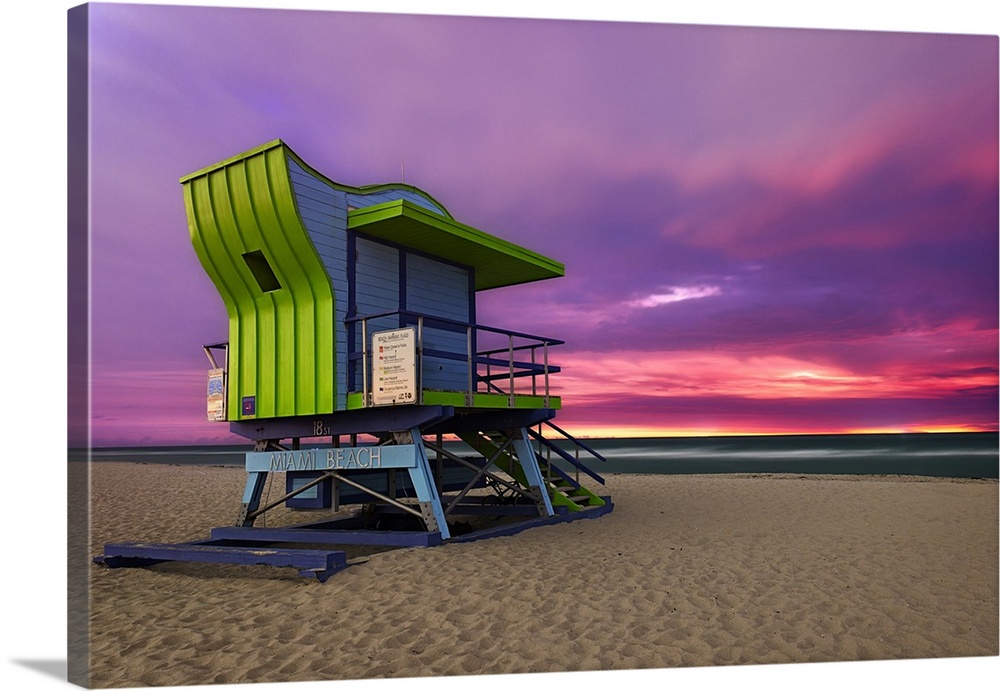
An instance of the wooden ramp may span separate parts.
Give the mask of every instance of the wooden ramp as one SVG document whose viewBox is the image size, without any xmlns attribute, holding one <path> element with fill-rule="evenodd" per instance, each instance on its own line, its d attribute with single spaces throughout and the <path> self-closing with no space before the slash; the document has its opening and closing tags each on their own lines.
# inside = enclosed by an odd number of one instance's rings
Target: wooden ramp
<svg viewBox="0 0 1000 691">
<path fill-rule="evenodd" d="M 294 549 L 252 546 L 237 546 L 226 540 L 224 545 L 213 541 L 174 544 L 129 542 L 105 545 L 104 554 L 95 558 L 95 562 L 103 564 L 111 568 L 126 567 L 143 567 L 165 562 L 195 562 L 217 564 L 260 565 L 297 568 L 300 576 L 324 581 L 331 575 L 347 566 L 346 553 L 342 551 L 331 551 L 312 549 Z"/>
<path fill-rule="evenodd" d="M 131 542 L 106 544 L 103 554 L 94 558 L 94 562 L 111 568 L 132 567 L 146 567 L 165 562 L 181 562 L 244 565 L 260 565 L 295 568 L 300 576 L 324 582 L 331 576 L 349 566 L 345 552 L 331 547 L 349 545 L 413 547 L 433 547 L 443 543 L 440 531 L 377 530 L 359 529 L 353 524 L 357 519 L 347 518 L 338 520 L 303 524 L 286 528 L 264 528 L 229 526 L 212 528 L 210 540 L 179 543 L 151 543 Z M 614 508 L 608 495 L 601 505 L 583 510 L 572 511 L 560 505 L 552 516 L 537 516 L 452 537 L 450 542 L 467 542 L 516 534 L 531 528 L 602 516 Z"/>
</svg>

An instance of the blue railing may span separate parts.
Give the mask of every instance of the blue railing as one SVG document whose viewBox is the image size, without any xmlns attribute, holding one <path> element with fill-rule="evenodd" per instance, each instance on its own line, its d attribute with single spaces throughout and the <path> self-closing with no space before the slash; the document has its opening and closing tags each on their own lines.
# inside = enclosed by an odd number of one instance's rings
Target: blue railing
<svg viewBox="0 0 1000 691">
<path fill-rule="evenodd" d="M 561 371 L 549 360 L 549 349 L 565 341 L 409 311 L 403 310 L 350 317 L 346 321 L 349 327 L 348 361 L 353 370 L 349 386 L 351 391 L 362 391 L 367 405 L 368 397 L 370 332 L 374 329 L 415 327 L 417 356 L 417 388 L 421 398 L 425 389 L 464 392 L 471 407 L 476 393 L 495 393 L 507 396 L 509 406 L 513 408 L 515 395 L 543 396 L 547 402 L 550 395 L 550 375 Z M 362 384 L 359 389 L 356 373 L 360 368 Z M 479 346 L 487 341 L 490 345 L 479 351 Z"/>
</svg>

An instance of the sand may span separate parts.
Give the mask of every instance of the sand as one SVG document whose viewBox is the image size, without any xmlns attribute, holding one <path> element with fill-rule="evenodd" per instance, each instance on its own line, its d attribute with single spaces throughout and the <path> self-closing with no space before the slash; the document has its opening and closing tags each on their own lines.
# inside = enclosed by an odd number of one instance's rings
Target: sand
<svg viewBox="0 0 1000 691">
<path fill-rule="evenodd" d="M 607 482 L 616 510 L 601 518 L 532 529 L 510 537 L 429 548 L 351 554 L 358 562 L 321 585 L 282 568 L 166 564 L 147 569 L 91 568 L 91 686 L 110 687 L 402 677 L 981 656 L 998 655 L 998 482 L 867 477 L 610 475 Z M 245 476 L 241 469 L 99 462 L 93 465 L 92 555 L 112 541 L 177 541 L 207 538 L 210 527 L 234 522 Z M 268 515 L 269 526 L 300 522 L 313 515 L 283 510 Z"/>
</svg>

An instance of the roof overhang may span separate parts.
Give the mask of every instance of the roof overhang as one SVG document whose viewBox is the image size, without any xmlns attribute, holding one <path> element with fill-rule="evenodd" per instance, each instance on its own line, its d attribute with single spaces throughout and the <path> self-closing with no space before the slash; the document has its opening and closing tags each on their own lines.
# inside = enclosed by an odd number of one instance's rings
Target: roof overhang
<svg viewBox="0 0 1000 691">
<path fill-rule="evenodd" d="M 372 206 L 350 210 L 348 216 L 348 229 L 356 231 L 462 265 L 472 267 L 475 271 L 476 291 L 563 276 L 566 270 L 562 263 L 435 213 L 406 200 L 397 200 Z"/>
</svg>

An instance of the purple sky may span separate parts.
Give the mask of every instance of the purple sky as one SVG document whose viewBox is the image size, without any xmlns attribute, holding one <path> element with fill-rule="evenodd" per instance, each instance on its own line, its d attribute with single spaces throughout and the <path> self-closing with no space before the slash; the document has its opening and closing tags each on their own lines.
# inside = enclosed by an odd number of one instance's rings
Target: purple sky
<svg viewBox="0 0 1000 691">
<path fill-rule="evenodd" d="M 998 197 L 998 42 L 991 36 L 413 16 L 249 9 L 98 4 L 91 7 L 90 68 L 92 143 L 93 445 L 230 441 L 226 425 L 204 422 L 205 359 L 200 344 L 227 338 L 225 310 L 190 246 L 178 177 L 273 139 L 282 138 L 312 166 L 336 181 L 356 185 L 397 181 L 403 159 L 406 179 L 439 199 L 458 220 L 565 262 L 566 278 L 480 294 L 479 322 L 566 340 L 552 356 L 562 367 L 560 424 L 583 435 L 997 429 Z"/>
</svg>

